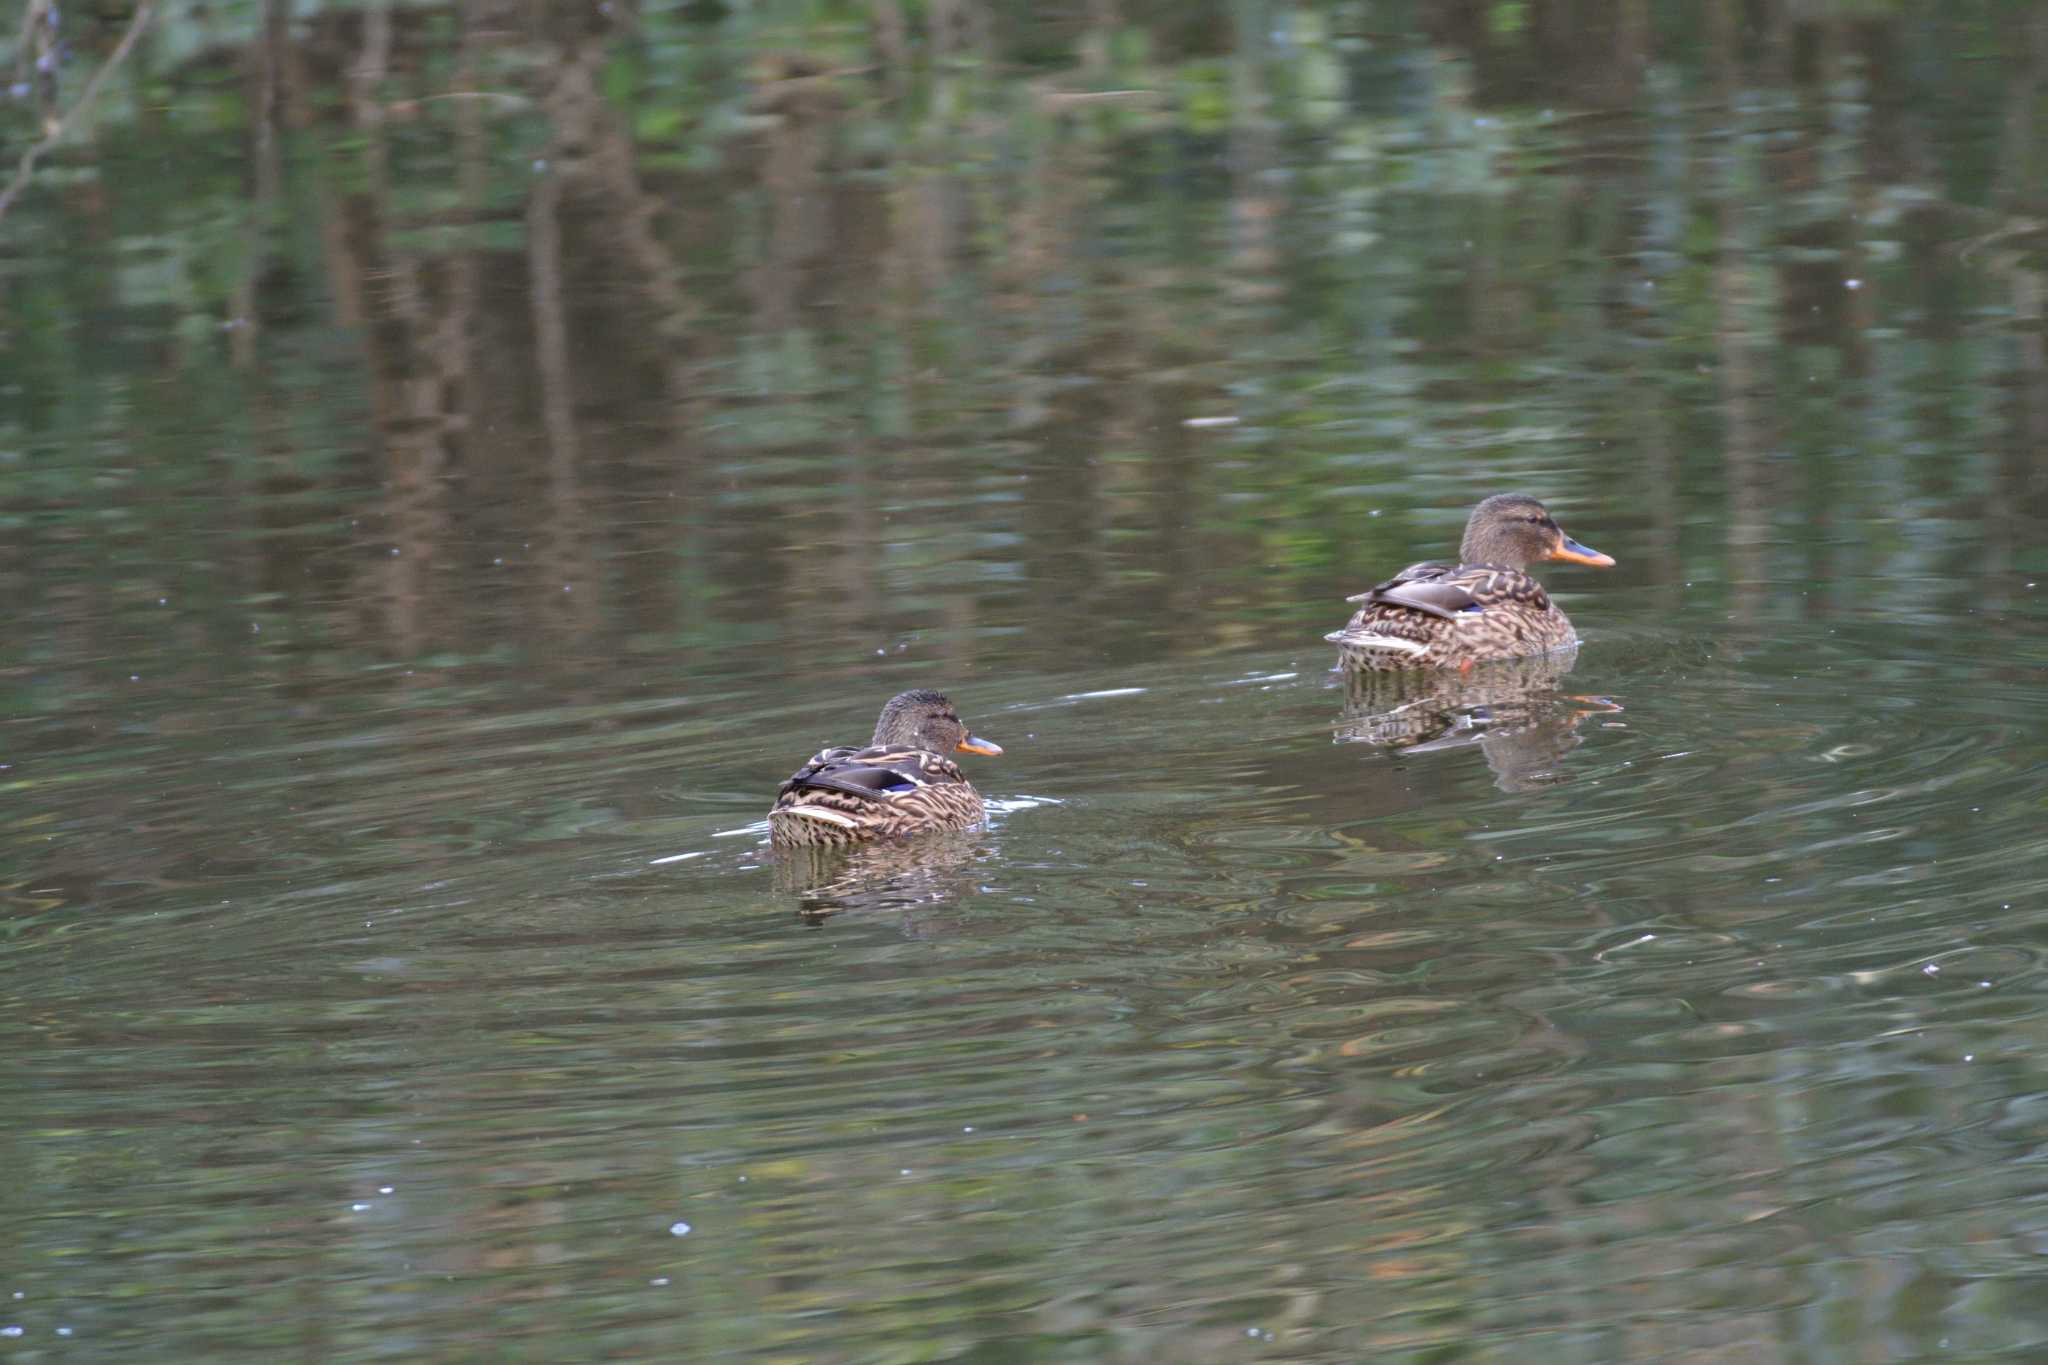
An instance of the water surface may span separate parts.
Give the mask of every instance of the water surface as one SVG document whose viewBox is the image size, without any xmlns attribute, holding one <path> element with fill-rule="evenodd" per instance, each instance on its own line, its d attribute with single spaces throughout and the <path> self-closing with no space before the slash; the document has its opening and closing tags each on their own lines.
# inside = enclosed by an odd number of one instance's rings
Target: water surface
<svg viewBox="0 0 2048 1365">
<path fill-rule="evenodd" d="M 1493 6 L 1481 25 L 1427 4 L 911 11 L 645 4 L 589 20 L 492 5 L 171 9 L 114 83 L 97 136 L 58 152 L 0 225 L 0 589 L 12 606 L 0 669 L 0 1018 L 11 1216 L 0 1321 L 25 1359 L 2027 1360 L 2048 1352 L 2048 848 L 2047 354 L 2042 344 L 2042 36 L 2026 8 L 1913 5 L 1814 19 L 1789 6 Z M 1545 575 L 1586 639 L 1576 656 L 1392 694 L 1331 670 L 1344 595 L 1454 543 L 1471 502 L 1503 488 L 1534 492 L 1620 567 Z M 1005 756 L 965 761 L 992 805 L 988 828 L 829 858 L 773 856 L 761 821 L 776 784 L 819 745 L 863 738 L 888 694 L 939 685 Z M 60 90 L 74 96 L 121 27 L 80 17 Z"/>
</svg>

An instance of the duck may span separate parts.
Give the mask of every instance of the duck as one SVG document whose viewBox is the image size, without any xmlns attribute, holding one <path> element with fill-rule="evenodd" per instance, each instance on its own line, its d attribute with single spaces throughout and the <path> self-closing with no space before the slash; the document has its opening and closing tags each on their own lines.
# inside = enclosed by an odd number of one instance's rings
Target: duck
<svg viewBox="0 0 2048 1365">
<path fill-rule="evenodd" d="M 932 831 L 966 829 L 983 819 L 983 800 L 950 755 L 957 752 L 994 756 L 1003 753 L 1001 746 L 971 733 L 945 694 L 925 687 L 901 692 L 883 706 L 868 745 L 831 747 L 817 753 L 780 786 L 768 819 L 772 843 L 793 847 L 847 845 Z"/>
<path fill-rule="evenodd" d="M 1570 538 L 1541 501 L 1525 494 L 1496 494 L 1481 501 L 1469 516 L 1456 564 L 1422 561 L 1347 601 L 1361 604 L 1344 628 L 1324 637 L 1340 647 L 1342 665 L 1372 671 L 1452 667 L 1467 671 L 1477 664 L 1573 648 L 1579 641 L 1569 620 L 1526 569 L 1532 562 L 1551 561 L 1612 568 L 1615 560 Z"/>
</svg>

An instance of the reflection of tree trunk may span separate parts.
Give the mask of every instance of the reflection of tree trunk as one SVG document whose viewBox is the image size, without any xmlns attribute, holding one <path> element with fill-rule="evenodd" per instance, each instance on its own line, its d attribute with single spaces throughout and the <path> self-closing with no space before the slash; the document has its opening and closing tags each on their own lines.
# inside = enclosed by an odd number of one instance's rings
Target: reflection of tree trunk
<svg viewBox="0 0 2048 1365">
<path fill-rule="evenodd" d="M 2008 92 L 1999 156 L 1998 203 L 2009 213 L 2019 206 L 2039 201 L 2036 134 L 2040 91 L 2048 58 L 2048 12 L 2036 11 L 2026 28 L 2027 59 L 2012 79 Z"/>
<path fill-rule="evenodd" d="M 385 135 L 386 111 L 381 99 L 381 88 L 387 76 L 393 39 L 392 21 L 388 0 L 382 0 L 363 11 L 363 49 L 348 75 L 350 113 L 363 143 L 364 172 L 368 192 L 380 224 L 391 221 L 389 148 Z M 410 321 L 419 317 L 417 264 L 409 257 L 392 253 L 380 282 L 390 312 Z"/>
<path fill-rule="evenodd" d="M 1742 205 L 1749 201 L 1743 181 L 1743 141 L 1735 138 L 1727 145 L 1727 171 L 1717 205 L 1718 257 L 1715 269 L 1717 376 L 1724 427 L 1724 471 L 1728 490 L 1727 541 L 1728 571 L 1734 585 L 1733 610 L 1740 627 L 1752 627 L 1761 601 L 1766 510 L 1762 482 L 1762 439 L 1755 411 L 1751 319 L 1756 303 L 1755 274 L 1741 230 Z M 1723 101 L 1731 100 L 1744 81 L 1740 58 L 1740 0 L 1717 0 L 1708 16 L 1717 86 Z"/>
<path fill-rule="evenodd" d="M 1086 26 L 1079 42 L 1078 52 L 1081 70 L 1090 77 L 1101 78 L 1108 73 L 1112 64 L 1114 39 L 1121 24 L 1119 0 L 1088 0 Z"/>
<path fill-rule="evenodd" d="M 271 268 L 273 239 L 278 229 L 282 183 L 281 133 L 293 69 L 284 0 L 265 0 L 262 29 L 252 45 L 252 197 L 246 236 L 248 260 L 232 302 L 230 354 L 232 365 L 244 375 L 241 390 L 249 416 L 259 478 L 255 497 L 237 497 L 237 504 L 258 521 L 286 520 L 270 498 L 260 496 L 290 478 L 294 431 L 275 375 L 260 348 L 263 283 Z M 291 592 L 304 561 L 288 536 L 249 537 L 253 556 L 260 561 L 257 580 L 268 590 Z"/>
<path fill-rule="evenodd" d="M 1781 88 L 1792 83 L 1796 50 L 1796 32 L 1791 0 L 1760 0 L 1761 15 L 1758 23 L 1765 37 L 1761 45 L 1763 71 L 1762 83 L 1773 88 Z"/>
<path fill-rule="evenodd" d="M 438 422 L 443 446 L 451 451 L 468 430 L 469 413 L 474 404 L 471 381 L 472 349 L 478 290 L 479 250 L 473 238 L 449 254 L 446 265 L 445 301 L 426 348 L 438 372 L 440 389 L 432 416 Z M 482 218 L 486 199 L 489 154 L 483 119 L 484 101 L 468 97 L 474 90 L 479 21 L 476 0 L 463 0 L 453 82 L 459 97 L 454 107 L 456 179 L 462 220 L 472 234 Z"/>
<path fill-rule="evenodd" d="M 681 405 L 695 400 L 687 341 L 698 311 L 684 283 L 683 270 L 657 230 L 662 201 L 642 188 L 635 166 L 634 149 L 628 130 L 600 104 L 594 105 L 587 133 L 589 156 L 575 168 L 582 173 L 579 183 L 605 197 L 609 211 L 605 217 L 616 232 L 624 259 L 636 269 L 663 345 L 663 366 L 670 399 Z"/>
<path fill-rule="evenodd" d="M 2005 575 L 2011 571 L 2030 508 L 2033 485 L 2040 472 L 2039 452 L 2048 444 L 2048 346 L 2044 346 L 2043 283 L 2041 273 L 2016 262 L 2006 267 L 2011 286 L 2016 355 L 2007 402 L 2006 437 L 1981 516 L 1985 531 L 1985 606 L 1993 610 L 2006 605 Z"/>
<path fill-rule="evenodd" d="M 257 293 L 269 265 L 271 237 L 275 227 L 282 176 L 278 135 L 281 71 L 287 57 L 288 32 L 283 0 L 264 0 L 262 29 L 253 45 L 255 71 L 251 125 L 252 201 L 247 239 L 245 270 L 235 289 L 230 318 L 232 363 L 246 371 L 255 361 L 260 323 Z"/>
<path fill-rule="evenodd" d="M 2031 292 L 2031 310 L 2021 315 L 2026 319 L 2022 336 L 2022 372 L 2026 379 L 2029 440 L 2022 461 L 2026 486 L 2033 499 L 2048 496 L 2048 363 L 2044 363 L 2044 321 L 2041 302 L 2042 272 L 2028 268 L 2026 272 Z M 2032 19 L 2025 86 L 2037 93 L 2048 80 L 2048 14 L 2037 10 Z M 2041 177 L 2033 139 L 2037 124 L 2028 125 L 2027 186 L 2030 203 L 2041 199 Z"/>
<path fill-rule="evenodd" d="M 1640 95 L 1642 77 L 1650 60 L 1653 32 L 1646 0 L 1618 0 L 1610 83 L 1612 104 L 1619 109 L 1632 106 Z"/>
<path fill-rule="evenodd" d="M 598 585 L 590 549 L 592 533 L 582 495 L 582 464 L 564 287 L 561 216 L 564 186 L 582 173 L 602 119 L 596 73 L 603 51 L 601 43 L 582 43 L 570 48 L 556 65 L 557 76 L 544 101 L 553 130 L 545 173 L 539 178 L 528 206 L 527 227 L 530 303 L 548 458 L 548 520 L 543 560 L 548 571 L 543 582 L 544 598 L 580 632 L 593 624 Z"/>
<path fill-rule="evenodd" d="M 1888 186 L 1929 175 L 1924 158 L 1924 131 L 1919 127 L 1916 112 L 1929 111 L 1932 106 L 1915 92 L 1909 69 L 1899 49 L 1911 41 L 1901 25 L 1882 22 L 1866 22 L 1855 28 L 1855 49 L 1860 62 L 1868 124 L 1865 139 L 1863 169 L 1868 182 Z"/>
<path fill-rule="evenodd" d="M 2022 74 L 2014 79 L 2001 151 L 2005 174 L 2001 180 L 2009 203 L 2037 204 L 2042 196 L 2037 110 L 2042 86 L 2048 83 L 2048 12 L 2037 11 L 2029 23 L 2027 57 Z M 2048 487 L 2048 383 L 2044 383 L 2042 281 L 2040 272 L 2015 262 L 2011 272 L 2015 283 L 2015 311 L 2020 356 L 2018 383 L 2027 450 L 2025 483 L 2036 488 Z"/>
<path fill-rule="evenodd" d="M 2015 256 L 2004 270 L 2011 284 L 2015 353 L 2007 436 L 1985 510 L 1988 565 L 1986 579 L 1997 597 L 1990 605 L 2002 605 L 2004 579 L 2025 532 L 2024 520 L 2033 510 L 2033 499 L 2048 488 L 2048 338 L 2045 333 L 2043 274 Z M 2028 27 L 2026 63 L 2013 80 L 2001 142 L 2001 200 L 2009 209 L 2039 201 L 2039 174 L 2035 111 L 2044 82 L 2048 82 L 2048 13 L 2035 13 Z"/>
<path fill-rule="evenodd" d="M 1825 15 L 1807 27 L 1812 39 L 1802 115 L 1791 143 L 1808 175 L 1787 198 L 1812 205 L 1811 221 L 1781 239 L 1814 248 L 1818 256 L 1807 262 L 1782 260 L 1777 267 L 1779 341 L 1786 356 L 1797 356 L 1802 335 L 1816 346 L 1831 346 L 1839 357 L 1837 394 L 1817 420 L 1800 421 L 1796 458 L 1787 457 L 1782 470 L 1786 482 L 1798 481 L 1797 492 L 1781 488 L 1781 495 L 1802 509 L 1809 534 L 1801 539 L 1808 581 L 1822 585 L 1842 583 L 1836 527 L 1856 511 L 1841 504 L 1857 490 L 1839 487 L 1839 466 L 1831 446 L 1866 445 L 1872 425 L 1869 376 L 1874 360 L 1868 338 L 1873 292 L 1863 287 L 1866 267 L 1863 233 L 1870 191 L 1866 70 L 1853 43 L 1854 29 Z M 1805 593 L 1795 605 L 1807 615 L 1832 610 L 1827 592 Z M 1883 459 L 1881 441 L 1870 458 Z"/>
<path fill-rule="evenodd" d="M 660 231 L 667 201 L 642 187 L 630 126 L 599 96 L 594 81 L 565 85 L 550 106 L 557 134 L 550 175 L 561 177 L 561 187 L 601 203 L 599 210 L 578 217 L 577 222 L 603 225 L 617 246 L 616 258 L 632 272 L 658 343 L 644 352 L 661 377 L 664 402 L 661 422 L 623 424 L 625 428 L 649 433 L 615 456 L 620 464 L 653 465 L 670 495 L 681 500 L 701 493 L 696 433 L 705 428 L 706 404 L 696 378 L 697 336 L 693 329 L 700 312 L 676 252 Z M 646 535 L 621 567 L 629 581 L 607 585 L 622 604 L 631 602 L 652 620 L 673 621 L 678 577 L 673 570 L 674 528 L 652 521 L 643 528 L 619 528 L 628 536 Z M 595 562 L 585 553 L 583 574 L 590 577 Z M 632 581 L 635 566 L 646 566 L 646 577 Z M 604 48 L 594 44 L 590 50 L 601 60 Z M 595 601 L 581 603 L 594 612 Z"/>
<path fill-rule="evenodd" d="M 1742 76 L 1740 61 L 1740 16 L 1737 12 L 1742 0 L 1713 0 L 1707 15 L 1710 49 L 1713 55 L 1713 68 L 1717 97 L 1725 104 L 1740 87 Z"/>
<path fill-rule="evenodd" d="M 1279 291 L 1271 279 L 1278 258 L 1272 239 L 1281 207 L 1272 172 L 1279 162 L 1276 128 L 1270 114 L 1266 80 L 1265 43 L 1269 18 L 1264 0 L 1234 0 L 1236 42 L 1231 61 L 1233 117 L 1230 134 L 1232 296 L 1241 301 L 1269 298 Z"/>
<path fill-rule="evenodd" d="M 620 262 L 639 291 L 657 344 L 636 349 L 630 359 L 649 362 L 661 375 L 666 435 L 646 440 L 653 462 L 606 445 L 603 466 L 630 472 L 656 463 L 660 478 L 679 499 L 699 493 L 693 440 L 705 405 L 696 376 L 693 326 L 699 314 L 680 261 L 660 230 L 669 203 L 642 187 L 631 129 L 612 109 L 598 86 L 607 53 L 602 24 L 587 32 L 573 28 L 559 41 L 551 81 L 540 98 L 552 132 L 527 216 L 530 300 L 553 516 L 546 549 L 547 591 L 554 606 L 567 611 L 579 632 L 595 627 L 599 605 L 596 536 L 585 494 L 596 473 L 578 421 L 578 400 L 595 402 L 604 379 L 586 367 L 580 386 L 570 322 L 575 263 L 594 259 Z M 606 590 L 655 596 L 674 591 L 675 574 L 663 572 L 644 585 L 607 583 Z M 829 99 L 822 77 L 801 75 L 769 84 L 778 96 L 793 88 Z M 669 534 L 650 526 L 649 565 L 664 561 L 675 549 Z M 602 252 L 580 247 L 592 231 L 608 239 Z M 621 430 L 663 431 L 661 423 L 628 423 Z M 784 289 L 782 312 L 794 317 L 793 293 Z M 807 212 L 817 196 L 798 193 Z M 760 276 L 778 273 L 763 265 Z"/>
<path fill-rule="evenodd" d="M 1836 284 L 1840 323 L 1838 342 L 1844 357 L 1844 374 L 1860 381 L 1868 378 L 1873 363 L 1868 331 L 1874 323 L 1874 292 L 1863 286 L 1868 277 L 1868 254 L 1865 249 L 1863 225 L 1870 219 L 1875 193 L 1870 169 L 1876 157 L 1869 141 L 1876 125 L 1868 115 L 1870 65 L 1851 44 L 1852 33 L 1843 23 L 1829 23 L 1823 88 L 1830 112 L 1828 123 L 1845 145 L 1841 170 L 1843 212 L 1838 224 L 1841 266 Z M 1866 387 L 1858 383 L 1850 391 L 1860 395 Z"/>
<path fill-rule="evenodd" d="M 824 191 L 824 169 L 831 130 L 838 111 L 836 98 L 819 76 L 797 75 L 765 88 L 759 102 L 780 115 L 764 135 L 766 143 L 761 179 L 770 205 L 770 228 L 761 259 L 748 274 L 749 292 L 755 300 L 758 331 L 771 335 L 787 331 L 796 323 L 796 303 L 810 268 L 831 241 L 828 198 Z"/>
<path fill-rule="evenodd" d="M 1035 308 L 1045 280 L 1071 245 L 1071 235 L 1086 193 L 1087 156 L 1085 148 L 1072 146 L 1070 121 L 1063 115 L 1052 111 L 1053 135 L 1034 140 L 1033 155 L 1020 180 L 1020 192 L 1008 216 L 1009 247 L 1000 266 L 1002 283 L 1016 292 L 1018 307 Z M 927 252 L 950 250 L 952 242 L 933 242 Z"/>
<path fill-rule="evenodd" d="M 1008 426 L 1018 433 L 1041 429 L 1053 419 L 1053 401 L 1062 377 L 1054 360 L 1058 345 L 1055 320 L 1050 314 L 1045 282 L 1072 248 L 1072 233 L 1085 197 L 1089 169 L 1088 150 L 1072 137 L 1067 115 L 1052 113 L 1057 135 L 1039 140 L 1008 220 L 1010 243 L 1001 272 L 1002 285 L 1012 296 L 1016 344 L 1010 363 Z"/>
<path fill-rule="evenodd" d="M 929 41 L 934 54 L 940 58 L 948 57 L 961 46 L 962 39 L 959 18 L 960 0 L 929 0 L 927 6 Z"/>
<path fill-rule="evenodd" d="M 970 50 L 986 55 L 990 53 L 993 42 L 993 23 L 987 5 L 980 0 L 928 0 L 927 9 L 931 43 L 935 54 L 942 58 Z"/>
<path fill-rule="evenodd" d="M 549 495 L 545 561 L 548 566 L 545 590 L 551 602 L 558 592 L 566 601 L 560 605 L 572 619 L 586 614 L 596 586 L 587 573 L 582 573 L 586 532 L 579 481 L 580 461 L 561 274 L 561 239 L 560 228 L 561 172 L 551 168 L 535 188 L 527 214 L 529 273 L 536 363 L 541 381 L 541 400 L 548 447 Z"/>
<path fill-rule="evenodd" d="M 912 81 L 912 62 L 907 22 L 900 0 L 876 0 L 872 7 L 875 32 L 875 42 L 891 97 L 900 103 L 909 93 Z"/>
<path fill-rule="evenodd" d="M 475 402 L 472 368 L 479 272 L 478 247 L 472 238 L 446 255 L 444 288 L 435 313 L 414 319 L 413 353 L 432 373 L 413 382 L 410 420 L 415 425 L 420 486 L 416 512 L 422 534 L 444 541 L 448 532 L 442 481 L 468 433 L 470 412 Z M 462 220 L 472 233 L 482 217 L 486 194 L 488 145 L 483 125 L 485 103 L 471 97 L 454 101 L 456 181 Z M 452 79 L 456 91 L 466 97 L 474 88 L 479 23 L 476 0 L 464 0 Z"/>
<path fill-rule="evenodd" d="M 346 72 L 351 122 L 361 138 L 362 189 L 327 215 L 339 224 L 327 237 L 329 267 L 340 320 L 360 328 L 373 417 L 384 460 L 386 547 L 376 574 L 394 648 L 402 654 L 418 654 L 433 633 L 427 620 L 437 558 L 448 537 L 449 512 L 444 490 L 453 445 L 465 427 L 476 289 L 474 260 L 464 253 L 451 262 L 438 304 L 425 286 L 417 259 L 389 249 L 387 234 L 392 221 L 389 153 L 382 88 L 389 70 L 394 32 L 389 6 L 379 4 L 360 14 L 361 44 Z M 474 214 L 483 197 L 481 107 L 459 100 L 457 158 L 464 205 Z M 466 84 L 471 67 L 474 26 L 465 22 L 458 58 L 458 81 Z"/>
<path fill-rule="evenodd" d="M 401 654 L 417 654 L 425 642 L 424 603 L 436 548 L 441 540 L 439 488 L 442 465 L 440 446 L 417 418 L 422 381 L 415 373 L 415 342 L 421 307 L 415 263 L 387 250 L 385 235 L 391 220 L 390 170 L 381 87 L 388 72 L 393 24 L 388 4 L 379 3 L 362 12 L 362 47 L 348 73 L 350 114 L 362 142 L 364 190 L 352 216 L 360 229 L 357 260 L 362 273 L 357 295 L 365 310 L 365 338 L 374 417 L 386 462 L 386 522 L 391 546 L 381 575 L 391 634 Z"/>
<path fill-rule="evenodd" d="M 1716 329 L 1719 389 L 1724 425 L 1724 468 L 1728 491 L 1727 543 L 1730 573 L 1735 586 L 1734 617 L 1741 626 L 1754 626 L 1763 591 L 1766 504 L 1763 486 L 1763 439 L 1753 402 L 1755 381 L 1750 317 L 1755 306 L 1754 270 L 1738 227 L 1741 201 L 1730 186 L 1720 205 L 1719 259 L 1715 273 L 1717 302 Z"/>
<path fill-rule="evenodd" d="M 1030 434 L 1039 444 L 1040 476 L 1027 492 L 1027 517 L 1036 530 L 1025 537 L 1030 580 L 1055 586 L 1054 593 L 1075 604 L 1076 619 L 1089 619 L 1082 606 L 1106 579 L 1107 568 L 1099 559 L 1103 542 L 1095 525 L 1075 525 L 1077 517 L 1092 518 L 1098 513 L 1101 464 L 1093 441 L 1061 440 L 1050 429 L 1069 418 L 1064 400 L 1090 401 L 1067 392 L 1063 382 L 1077 365 L 1063 350 L 1077 330 L 1093 336 L 1098 330 L 1092 315 L 1074 327 L 1045 285 L 1064 261 L 1073 259 L 1075 233 L 1094 163 L 1091 148 L 1072 129 L 1072 114 L 1058 103 L 1044 104 L 1042 90 L 1040 107 L 1053 125 L 1053 134 L 1035 140 L 1032 161 L 1006 219 L 1011 241 L 1000 268 L 1000 286 L 1006 293 L 1006 335 L 1014 341 L 1005 359 L 1008 427 L 1013 435 Z M 1089 290 L 1073 306 L 1094 309 L 1101 291 Z"/>
</svg>

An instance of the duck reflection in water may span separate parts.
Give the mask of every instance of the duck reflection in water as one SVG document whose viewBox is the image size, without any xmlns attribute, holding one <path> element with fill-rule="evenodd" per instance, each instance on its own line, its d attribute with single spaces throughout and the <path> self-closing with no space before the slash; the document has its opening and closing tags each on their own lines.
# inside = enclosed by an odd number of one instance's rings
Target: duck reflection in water
<svg viewBox="0 0 2048 1365">
<path fill-rule="evenodd" d="M 989 853 L 987 837 L 977 830 L 929 833 L 913 839 L 887 840 L 851 846 L 807 845 L 775 849 L 774 881 L 777 891 L 797 897 L 797 916 L 808 923 L 818 923 L 843 913 L 897 913 L 924 908 L 958 905 L 976 893 L 975 865 Z M 917 937 L 944 930 L 947 917 L 918 916 L 906 918 L 905 930 Z"/>
<path fill-rule="evenodd" d="M 1577 660 L 1576 650 L 1480 664 L 1464 671 L 1382 671 L 1345 667 L 1346 703 L 1334 733 L 1337 740 L 1421 753 L 1478 745 L 1501 791 L 1524 792 L 1564 782 L 1563 757 L 1582 742 L 1579 726 L 1590 715 L 1618 712 L 1623 708 L 1608 698 L 1565 694 L 1560 687 Z"/>
</svg>

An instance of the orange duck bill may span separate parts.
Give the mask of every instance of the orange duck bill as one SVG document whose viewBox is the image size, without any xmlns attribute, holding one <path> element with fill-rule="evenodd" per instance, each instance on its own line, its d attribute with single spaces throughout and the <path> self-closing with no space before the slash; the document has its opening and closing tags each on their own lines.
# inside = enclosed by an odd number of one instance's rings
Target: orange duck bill
<svg viewBox="0 0 2048 1365">
<path fill-rule="evenodd" d="M 1567 536 L 1560 536 L 1559 542 L 1548 556 L 1548 560 L 1575 563 L 1595 567 L 1613 567 L 1616 562 L 1612 557 L 1584 545 Z"/>
<path fill-rule="evenodd" d="M 973 735 L 969 734 L 958 741 L 956 747 L 959 751 L 991 756 L 1001 755 L 1003 751 L 1000 745 Z"/>
</svg>

